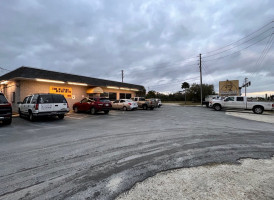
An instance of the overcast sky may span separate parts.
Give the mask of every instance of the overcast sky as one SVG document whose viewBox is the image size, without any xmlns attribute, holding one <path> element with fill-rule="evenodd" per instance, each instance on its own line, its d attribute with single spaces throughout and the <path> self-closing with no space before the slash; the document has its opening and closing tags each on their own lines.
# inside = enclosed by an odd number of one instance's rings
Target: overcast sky
<svg viewBox="0 0 274 200">
<path fill-rule="evenodd" d="M 27 66 L 112 80 L 121 81 L 121 69 L 125 72 L 125 82 L 143 85 L 148 89 L 160 92 L 174 92 L 179 91 L 182 82 L 199 83 L 199 76 L 198 55 L 202 53 L 203 77 L 203 83 L 214 84 L 216 93 L 219 90 L 218 83 L 224 80 L 239 80 L 241 85 L 245 77 L 248 77 L 252 84 L 248 89 L 249 92 L 274 91 L 274 37 L 273 33 L 274 21 L 274 0 L 268 0 L 226 0 L 213 0 L 209 1 L 187 0 L 97 0 L 0 0 L 0 67 L 12 70 L 22 66 Z M 6 70 L 0 70 L 0 75 L 5 74 Z"/>
</svg>

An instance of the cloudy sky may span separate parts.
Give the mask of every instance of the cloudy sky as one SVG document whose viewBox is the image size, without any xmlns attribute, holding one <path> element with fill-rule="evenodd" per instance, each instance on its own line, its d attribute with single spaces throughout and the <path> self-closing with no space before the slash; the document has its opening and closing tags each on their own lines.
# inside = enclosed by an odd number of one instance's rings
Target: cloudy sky
<svg viewBox="0 0 274 200">
<path fill-rule="evenodd" d="M 216 92 L 218 92 L 218 82 L 225 80 L 239 80 L 241 85 L 245 77 L 248 77 L 252 84 L 248 89 L 249 92 L 257 92 L 274 91 L 274 37 L 273 33 L 274 21 L 274 0 L 268 0 L 226 0 L 213 0 L 209 1 L 195 0 L 97 0 L 0 0 L 0 67 L 10 70 L 23 66 L 27 66 L 112 80 L 121 81 L 121 69 L 125 72 L 125 82 L 143 85 L 148 89 L 160 92 L 174 92 L 179 91 L 182 82 L 199 83 L 199 54 L 202 54 L 203 83 L 214 84 Z M 0 69 L 0 75 L 5 74 L 6 70 Z"/>
</svg>

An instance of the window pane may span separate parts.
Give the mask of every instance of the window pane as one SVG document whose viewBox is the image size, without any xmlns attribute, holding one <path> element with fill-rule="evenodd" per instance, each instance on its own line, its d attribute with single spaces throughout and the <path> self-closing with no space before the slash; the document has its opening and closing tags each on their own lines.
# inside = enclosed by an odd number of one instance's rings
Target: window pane
<svg viewBox="0 0 274 200">
<path fill-rule="evenodd" d="M 49 103 L 53 103 L 52 95 L 48 94 L 49 95 L 40 95 L 38 102 L 38 103 L 45 104 Z"/>
<path fill-rule="evenodd" d="M 109 93 L 109 98 L 112 102 L 113 101 L 117 100 L 117 93 Z"/>
<path fill-rule="evenodd" d="M 31 101 L 32 96 L 30 96 L 27 101 L 28 105 Z"/>
<path fill-rule="evenodd" d="M 125 93 L 120 93 L 120 99 L 125 99 L 126 97 Z"/>
<path fill-rule="evenodd" d="M 0 103 L 7 103 L 7 101 L 4 95 L 2 94 L 0 94 Z"/>
<path fill-rule="evenodd" d="M 130 99 L 131 98 L 131 94 L 126 94 L 126 99 Z"/>
<path fill-rule="evenodd" d="M 67 102 L 63 95 L 52 95 L 53 97 L 53 102 L 56 103 L 67 103 Z"/>
<path fill-rule="evenodd" d="M 36 104 L 37 103 L 38 95 L 34 95 L 31 101 L 32 104 Z"/>
</svg>

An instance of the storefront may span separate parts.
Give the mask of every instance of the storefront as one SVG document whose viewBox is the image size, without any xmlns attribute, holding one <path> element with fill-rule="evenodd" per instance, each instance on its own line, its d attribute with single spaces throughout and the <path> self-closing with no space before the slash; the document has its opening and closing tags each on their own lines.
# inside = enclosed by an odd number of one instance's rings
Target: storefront
<svg viewBox="0 0 274 200">
<path fill-rule="evenodd" d="M 94 78 L 63 73 L 27 67 L 21 67 L 4 75 L 0 77 L 0 91 L 2 91 L 8 99 L 10 103 L 12 103 L 13 110 L 17 111 L 18 107 L 17 102 L 22 101 L 24 97 L 30 94 L 39 93 L 55 93 L 64 95 L 68 102 L 71 109 L 74 103 L 79 101 L 86 97 L 106 97 L 113 101 L 119 99 L 126 98 L 128 99 L 136 96 L 136 93 L 141 92 L 145 90 L 143 86 L 107 80 Z"/>
</svg>

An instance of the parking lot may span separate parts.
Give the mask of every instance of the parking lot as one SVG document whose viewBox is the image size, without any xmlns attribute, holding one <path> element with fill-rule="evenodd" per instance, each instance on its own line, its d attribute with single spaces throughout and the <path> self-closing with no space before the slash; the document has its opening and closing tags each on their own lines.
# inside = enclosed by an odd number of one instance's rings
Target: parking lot
<svg viewBox="0 0 274 200">
<path fill-rule="evenodd" d="M 0 199 L 83 199 L 87 198 L 94 199 L 112 199 L 121 193 L 129 189 L 136 183 L 154 175 L 159 172 L 175 168 L 199 166 L 210 163 L 235 163 L 241 158 L 270 158 L 274 153 L 274 124 L 251 120 L 228 115 L 223 111 L 219 112 L 201 107 L 184 107 L 173 105 L 164 105 L 163 107 L 152 111 L 148 110 L 126 111 L 112 111 L 107 115 L 103 114 L 91 115 L 83 113 L 69 113 L 63 120 L 46 118 L 33 122 L 17 117 L 13 119 L 13 123 L 9 126 L 0 126 Z M 274 117 L 271 112 L 268 117 Z"/>
</svg>

